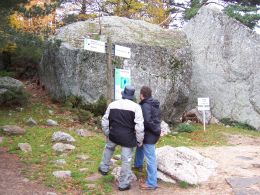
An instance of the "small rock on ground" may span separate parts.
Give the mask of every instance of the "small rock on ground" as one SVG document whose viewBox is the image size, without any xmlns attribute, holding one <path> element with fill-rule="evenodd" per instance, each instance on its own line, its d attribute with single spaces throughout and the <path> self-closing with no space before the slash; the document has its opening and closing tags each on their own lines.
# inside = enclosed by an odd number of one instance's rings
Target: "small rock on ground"
<svg viewBox="0 0 260 195">
<path fill-rule="evenodd" d="M 63 152 L 67 150 L 74 150 L 75 148 L 76 147 L 70 144 L 56 143 L 57 144 L 53 145 L 52 149 L 53 147 L 53 151 L 54 150 L 57 152 Z"/>
<path fill-rule="evenodd" d="M 48 110 L 48 112 L 51 116 L 52 115 L 55 113 L 51 110 Z"/>
<path fill-rule="evenodd" d="M 32 150 L 31 146 L 29 145 L 31 144 L 25 143 L 19 143 L 18 146 L 23 152 L 31 152 Z"/>
<path fill-rule="evenodd" d="M 114 176 L 116 181 L 118 181 L 120 175 L 121 167 L 117 167 L 113 169 L 111 174 Z M 132 172 L 132 174 L 130 180 L 131 182 L 136 181 L 137 181 L 137 179 L 136 175 Z"/>
<path fill-rule="evenodd" d="M 115 166 L 117 161 L 119 160 L 111 159 L 110 161 L 110 165 L 113 166 Z"/>
<path fill-rule="evenodd" d="M 89 189 L 95 189 L 96 188 L 96 184 L 86 184 L 86 187 Z"/>
<path fill-rule="evenodd" d="M 82 172 L 87 172 L 88 170 L 88 168 L 80 168 L 79 171 Z"/>
<path fill-rule="evenodd" d="M 97 173 L 95 173 L 86 178 L 86 181 L 96 181 L 100 179 L 101 177 L 102 179 L 102 175 Z"/>
<path fill-rule="evenodd" d="M 165 135 L 169 134 L 171 132 L 168 124 L 164 121 L 162 121 L 161 124 L 161 134 L 162 136 Z"/>
<path fill-rule="evenodd" d="M 55 164 L 59 165 L 63 165 L 67 163 L 66 162 L 64 159 L 59 159 L 55 161 Z"/>
<path fill-rule="evenodd" d="M 46 122 L 47 125 L 50 126 L 57 126 L 59 124 L 57 122 L 51 119 L 48 119 Z"/>
<path fill-rule="evenodd" d="M 121 155 L 115 155 L 113 158 L 116 160 L 120 160 L 121 159 Z"/>
<path fill-rule="evenodd" d="M 91 133 L 87 130 L 83 129 L 79 129 L 77 131 L 76 129 L 76 133 L 80 136 L 85 137 L 91 136 Z"/>
<path fill-rule="evenodd" d="M 66 178 L 71 177 L 71 171 L 56 171 L 52 173 L 54 174 L 53 175 L 57 178 Z"/>
<path fill-rule="evenodd" d="M 54 132 L 52 136 L 52 141 L 57 142 L 61 141 L 68 142 L 75 142 L 75 140 L 72 136 L 67 133 L 60 131 L 56 131 L 58 132 Z"/>
<path fill-rule="evenodd" d="M 85 160 L 89 159 L 89 156 L 88 155 L 80 154 L 79 155 L 78 154 L 76 158 L 80 160 Z"/>
<path fill-rule="evenodd" d="M 24 177 L 23 182 L 29 182 L 30 180 L 26 178 L 25 179 Z"/>
<path fill-rule="evenodd" d="M 46 195 L 58 195 L 54 192 L 47 192 Z"/>
<path fill-rule="evenodd" d="M 31 116 L 26 122 L 26 124 L 30 126 L 34 126 L 38 124 L 37 123 Z"/>
<path fill-rule="evenodd" d="M 22 128 L 18 126 L 14 125 L 6 125 L 2 127 L 3 131 L 7 134 L 12 135 L 21 135 L 25 133 L 25 129 Z"/>
</svg>

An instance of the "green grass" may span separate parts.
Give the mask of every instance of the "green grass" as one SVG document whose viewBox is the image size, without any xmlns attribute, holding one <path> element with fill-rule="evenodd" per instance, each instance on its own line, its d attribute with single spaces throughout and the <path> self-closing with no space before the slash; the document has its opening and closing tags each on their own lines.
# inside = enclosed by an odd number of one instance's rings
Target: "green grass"
<svg viewBox="0 0 260 195">
<path fill-rule="evenodd" d="M 7 77 L 5 76 L 11 77 L 15 77 L 16 73 L 14 72 L 9 71 L 5 70 L 1 70 L 0 73 L 0 77 Z"/>
<path fill-rule="evenodd" d="M 74 131 L 70 131 L 63 127 L 48 127 L 44 125 L 47 119 L 50 118 L 58 121 L 61 125 L 65 124 L 70 116 L 59 114 L 59 111 L 41 104 L 34 104 L 24 109 L 22 112 L 14 110 L 4 109 L 0 109 L 0 126 L 10 124 L 16 124 L 26 129 L 26 134 L 19 136 L 6 136 L 0 130 L 0 135 L 5 137 L 4 142 L 0 146 L 7 147 L 9 152 L 17 154 L 25 165 L 25 167 L 22 172 L 28 178 L 32 180 L 40 180 L 47 186 L 54 188 L 62 193 L 68 190 L 76 190 L 84 192 L 87 194 L 107 194 L 111 192 L 111 175 L 107 176 L 95 182 L 97 187 L 92 190 L 88 190 L 86 186 L 88 182 L 84 179 L 97 171 L 105 143 L 104 136 L 100 133 L 92 132 L 93 136 L 86 138 L 78 136 Z M 65 131 L 74 137 L 77 141 L 72 145 L 76 145 L 76 149 L 70 152 L 65 156 L 61 156 L 61 155 L 52 150 L 52 145 L 51 138 L 53 133 L 60 130 Z M 52 174 L 53 172 L 58 170 L 70 170 L 72 173 L 72 178 L 68 180 L 57 180 Z M 32 148 L 32 153 L 22 153 L 17 146 L 20 142 L 26 142 L 30 144 Z M 38 125 L 33 127 L 26 126 L 26 121 L 29 117 L 33 117 L 38 123 Z M 85 161 L 76 158 L 77 154 L 87 154 L 90 158 Z M 65 159 L 66 164 L 61 166 L 54 163 L 57 159 Z M 56 114 L 52 115 L 49 115 L 48 110 L 50 109 L 54 110 Z M 89 170 L 85 172 L 79 171 L 80 168 L 86 168 Z"/>
<path fill-rule="evenodd" d="M 10 124 L 14 124 L 22 127 L 26 129 L 26 134 L 21 136 L 5 136 L 0 130 L 0 135 L 5 137 L 4 142 L 0 146 L 7 147 L 9 152 L 17 154 L 21 159 L 25 166 L 22 172 L 26 177 L 32 180 L 38 180 L 42 182 L 47 186 L 52 187 L 61 193 L 65 193 L 69 190 L 75 190 L 79 191 L 83 194 L 112 194 L 112 184 L 113 178 L 111 174 L 108 175 L 95 182 L 89 182 L 84 179 L 97 171 L 102 154 L 105 143 L 105 137 L 100 133 L 92 131 L 93 136 L 85 138 L 77 135 L 73 130 L 69 130 L 66 126 L 73 117 L 73 114 L 63 114 L 59 108 L 49 106 L 38 103 L 26 106 L 22 112 L 5 108 L 0 110 L 0 126 Z M 237 134 L 241 134 L 247 136 L 255 136 L 260 137 L 260 132 L 246 130 L 234 127 L 227 128 L 224 126 L 213 125 L 207 126 L 207 130 L 203 132 L 203 126 L 199 125 L 195 125 L 196 131 L 190 133 L 182 132 L 175 135 L 168 135 L 161 138 L 157 145 L 159 147 L 167 145 L 175 146 L 210 146 L 214 145 L 219 146 L 227 144 L 224 133 Z M 71 134 L 76 140 L 75 144 L 76 150 L 69 152 L 66 156 L 62 156 L 52 150 L 52 146 L 51 137 L 54 132 L 61 130 Z M 58 180 L 52 176 L 52 172 L 59 170 L 68 170 L 72 171 L 72 175 L 71 179 L 63 180 Z M 22 153 L 17 146 L 19 142 L 28 142 L 32 147 L 32 153 Z M 49 127 L 45 126 L 45 121 L 50 118 L 56 120 L 60 125 L 57 127 Z M 38 122 L 38 125 L 33 127 L 26 126 L 25 122 L 30 116 Z M 84 154 L 90 156 L 89 160 L 83 161 L 76 158 L 77 154 Z M 66 165 L 57 165 L 53 162 L 59 159 L 65 159 Z M 99 124 L 83 124 L 82 128 L 88 125 L 88 129 L 93 129 Z M 87 189 L 87 183 L 92 183 L 96 184 L 96 188 L 92 189 Z M 118 146 L 114 154 L 120 154 L 120 149 Z M 89 170 L 85 172 L 79 171 L 80 168 L 86 168 Z M 51 116 L 47 110 L 53 110 L 55 114 Z"/>
<path fill-rule="evenodd" d="M 233 127 L 227 128 L 225 126 L 219 125 L 210 125 L 206 127 L 206 131 L 204 133 L 203 126 L 201 125 L 194 125 L 196 130 L 195 132 L 189 133 L 183 132 L 176 135 L 168 135 L 161 138 L 160 139 L 157 145 L 157 147 L 165 146 L 166 145 L 170 145 L 174 147 L 183 146 L 200 146 L 198 147 L 206 146 L 210 146 L 214 145 L 216 146 L 227 145 L 227 142 L 225 134 L 237 134 L 247 136 L 251 136 L 260 137 L 260 132 Z"/>
</svg>

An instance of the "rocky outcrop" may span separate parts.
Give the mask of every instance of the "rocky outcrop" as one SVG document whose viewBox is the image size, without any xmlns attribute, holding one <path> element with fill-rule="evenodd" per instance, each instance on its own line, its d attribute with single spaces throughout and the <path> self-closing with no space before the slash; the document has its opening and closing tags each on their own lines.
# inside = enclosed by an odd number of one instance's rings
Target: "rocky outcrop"
<svg viewBox="0 0 260 195">
<path fill-rule="evenodd" d="M 166 182 L 174 183 L 173 179 L 179 181 L 184 181 L 190 184 L 194 184 L 196 185 L 208 181 L 209 177 L 213 175 L 217 166 L 216 162 L 208 158 L 204 157 L 197 152 L 191 149 L 184 147 L 180 147 L 174 148 L 169 146 L 166 146 L 156 149 L 156 154 L 158 165 L 158 169 L 161 173 L 159 175 L 161 179 L 165 179 Z M 165 176 L 161 175 L 162 172 Z"/>
<path fill-rule="evenodd" d="M 178 118 L 186 107 L 188 102 L 191 71 L 191 56 L 189 46 L 184 33 L 180 31 L 174 31 L 162 29 L 158 26 L 142 21 L 133 20 L 114 16 L 112 17 L 101 17 L 101 29 L 98 19 L 74 23 L 59 29 L 55 37 L 53 37 L 44 53 L 39 70 L 41 82 L 52 95 L 57 98 L 73 95 L 82 97 L 85 102 L 92 102 L 96 100 L 102 95 L 106 95 L 106 54 L 98 53 L 83 50 L 83 40 L 87 37 L 93 38 L 98 36 L 100 28 L 103 34 L 99 37 L 102 41 L 106 41 L 106 35 L 111 34 L 113 43 L 131 48 L 131 58 L 127 60 L 117 57 L 113 57 L 113 66 L 118 67 L 130 68 L 131 72 L 131 82 L 135 86 L 138 98 L 141 86 L 146 85 L 152 87 L 154 96 L 161 102 L 164 117 L 167 121 Z"/>
<path fill-rule="evenodd" d="M 248 28 L 237 21 L 229 17 L 220 11 L 207 7 L 203 7 L 195 17 L 185 26 L 184 30 L 191 45 L 193 59 L 192 74 L 191 96 L 190 103 L 191 107 L 196 105 L 196 97 L 210 97 L 212 112 L 215 117 L 219 119 L 227 117 L 240 122 L 244 122 L 260 130 L 260 54 L 260 36 Z"/>
</svg>

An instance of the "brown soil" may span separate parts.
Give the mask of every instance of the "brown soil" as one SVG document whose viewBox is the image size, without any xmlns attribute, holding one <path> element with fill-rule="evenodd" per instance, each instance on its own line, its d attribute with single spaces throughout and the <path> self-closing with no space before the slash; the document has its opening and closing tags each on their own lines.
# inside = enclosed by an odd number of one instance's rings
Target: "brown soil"
<svg viewBox="0 0 260 195">
<path fill-rule="evenodd" d="M 0 194 L 3 195 L 33 195 L 31 194 L 38 195 L 46 195 L 47 192 L 54 192 L 54 190 L 46 187 L 33 181 L 30 181 L 21 175 L 21 173 L 23 166 L 19 161 L 18 157 L 16 155 L 7 153 L 6 149 L 0 147 Z"/>
</svg>

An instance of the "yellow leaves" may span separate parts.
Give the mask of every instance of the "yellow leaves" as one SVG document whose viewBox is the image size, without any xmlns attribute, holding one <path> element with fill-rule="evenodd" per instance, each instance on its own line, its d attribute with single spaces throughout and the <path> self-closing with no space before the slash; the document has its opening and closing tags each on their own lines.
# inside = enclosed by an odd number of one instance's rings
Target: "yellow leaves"
<svg viewBox="0 0 260 195">
<path fill-rule="evenodd" d="M 23 28 L 24 25 L 23 22 L 22 18 L 19 14 L 15 13 L 13 14 L 8 17 L 9 25 L 13 28 L 19 29 Z"/>
<path fill-rule="evenodd" d="M 17 47 L 16 43 L 14 43 L 8 42 L 3 48 L 2 50 L 9 53 L 14 53 L 16 51 Z"/>
<path fill-rule="evenodd" d="M 151 0 L 147 1 L 129 0 L 109 0 L 107 1 L 106 2 L 106 6 L 111 7 L 113 8 L 113 12 L 112 14 L 114 15 L 131 18 L 136 19 L 143 19 L 150 22 L 155 23 L 160 23 L 166 19 L 167 17 L 167 10 L 166 6 L 163 2 L 162 0 Z"/>
<path fill-rule="evenodd" d="M 150 0 L 146 5 L 146 11 L 149 17 L 145 19 L 153 23 L 157 23 L 157 24 L 162 22 L 163 21 L 167 18 L 167 9 L 164 4 L 161 0 Z"/>
</svg>

